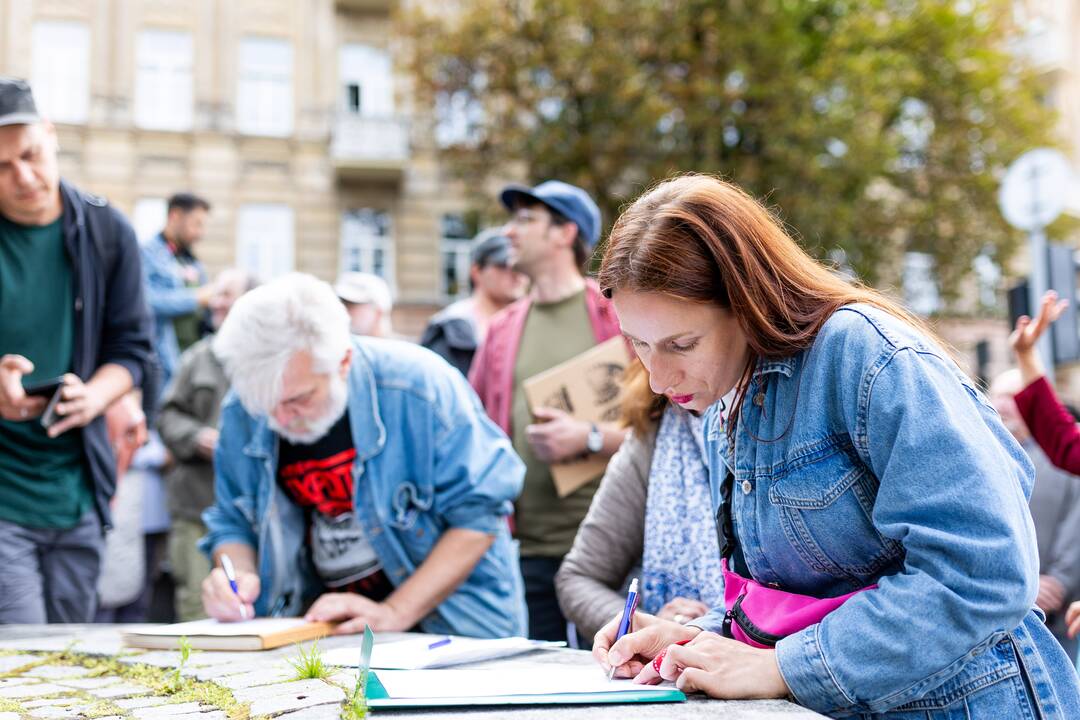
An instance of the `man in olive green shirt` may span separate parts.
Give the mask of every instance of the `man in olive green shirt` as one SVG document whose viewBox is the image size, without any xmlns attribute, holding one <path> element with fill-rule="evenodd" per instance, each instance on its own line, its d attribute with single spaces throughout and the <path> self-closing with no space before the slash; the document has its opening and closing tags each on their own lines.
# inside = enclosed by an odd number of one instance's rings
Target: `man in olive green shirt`
<svg viewBox="0 0 1080 720">
<path fill-rule="evenodd" d="M 565 497 L 557 496 L 549 465 L 587 454 L 610 457 L 620 445 L 625 432 L 613 425 L 591 425 L 555 408 L 537 408 L 531 413 L 521 386 L 526 379 L 576 356 L 620 332 L 612 309 L 593 281 L 582 275 L 584 266 L 599 237 L 600 215 L 594 201 L 580 188 L 557 181 L 548 181 L 534 188 L 510 186 L 501 193 L 502 202 L 512 214 L 505 231 L 511 246 L 510 265 L 531 279 L 531 294 L 493 317 L 487 335 L 474 360 L 469 376 L 489 415 L 511 437 L 515 450 L 527 464 L 523 490 L 515 506 L 515 535 L 520 543 L 521 565 L 528 609 L 530 638 L 550 640 L 568 640 L 567 625 L 555 593 L 554 576 L 569 549 L 599 483 L 599 476 Z"/>
</svg>

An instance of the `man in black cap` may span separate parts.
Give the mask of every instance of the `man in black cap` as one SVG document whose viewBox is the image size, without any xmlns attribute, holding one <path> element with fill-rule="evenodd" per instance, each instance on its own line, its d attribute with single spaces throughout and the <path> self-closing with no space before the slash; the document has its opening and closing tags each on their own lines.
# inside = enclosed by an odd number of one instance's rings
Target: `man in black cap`
<svg viewBox="0 0 1080 720">
<path fill-rule="evenodd" d="M 489 321 L 498 311 L 524 296 L 528 282 L 527 277 L 511 268 L 509 258 L 509 240 L 503 233 L 502 228 L 493 228 L 481 232 L 473 240 L 470 250 L 470 267 L 469 276 L 472 293 L 469 297 L 455 302 L 432 317 L 421 337 L 420 344 L 434 351 L 467 376 L 476 349 L 485 337 Z"/>
<path fill-rule="evenodd" d="M 0 318 L 0 576 L 0 623 L 89 622 L 93 616 L 104 529 L 110 522 L 108 503 L 115 489 L 115 461 L 104 419 L 105 410 L 143 380 L 152 364 L 149 315 L 142 291 L 139 249 L 130 223 L 103 199 L 79 190 L 59 178 L 56 129 L 38 114 L 28 83 L 0 77 Z M 62 378 L 58 400 L 27 394 L 23 388 L 55 378 Z"/>
<path fill-rule="evenodd" d="M 487 335 L 476 356 L 468 376 L 490 417 L 506 432 L 526 466 L 525 484 L 515 506 L 515 536 L 520 542 L 521 566 L 529 615 L 530 638 L 573 641 L 558 603 L 553 578 L 571 545 L 599 484 L 599 476 L 562 497 L 556 491 L 549 466 L 587 455 L 608 458 L 618 449 L 626 432 L 615 425 L 586 423 L 557 408 L 529 408 L 521 385 L 526 380 L 580 354 L 621 332 L 614 312 L 594 281 L 584 275 L 584 269 L 600 235 L 600 213 L 594 201 L 582 188 L 552 179 L 533 188 L 514 185 L 505 188 L 499 197 L 512 216 L 504 230 L 510 241 L 510 265 L 531 279 L 530 294 L 493 317 Z"/>
</svg>

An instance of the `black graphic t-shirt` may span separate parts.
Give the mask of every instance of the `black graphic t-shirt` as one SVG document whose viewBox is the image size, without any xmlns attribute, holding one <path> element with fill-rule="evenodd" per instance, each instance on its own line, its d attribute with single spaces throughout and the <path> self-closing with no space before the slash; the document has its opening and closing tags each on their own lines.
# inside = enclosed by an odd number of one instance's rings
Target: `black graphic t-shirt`
<svg viewBox="0 0 1080 720">
<path fill-rule="evenodd" d="M 376 601 L 384 599 L 395 589 L 383 571 L 378 557 L 355 518 L 353 507 L 353 488 L 352 467 L 356 457 L 348 411 L 322 438 L 311 444 L 294 444 L 279 436 L 278 483 L 293 501 L 308 510 L 309 524 L 309 543 L 315 568 L 327 589 L 339 592 L 355 592 Z"/>
</svg>

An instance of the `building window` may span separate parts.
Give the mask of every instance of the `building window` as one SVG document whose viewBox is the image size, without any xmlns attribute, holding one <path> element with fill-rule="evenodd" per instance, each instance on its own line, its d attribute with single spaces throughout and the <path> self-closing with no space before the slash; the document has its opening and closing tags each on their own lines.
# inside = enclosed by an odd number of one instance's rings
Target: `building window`
<svg viewBox="0 0 1080 720">
<path fill-rule="evenodd" d="M 39 111 L 54 122 L 78 124 L 87 122 L 89 103 L 89 71 L 90 55 L 88 26 L 80 22 L 40 21 L 34 23 L 32 34 L 32 65 L 31 84 Z"/>
<path fill-rule="evenodd" d="M 246 204 L 240 206 L 238 213 L 237 232 L 237 266 L 253 274 L 262 282 L 292 271 L 294 267 L 294 214 L 292 208 L 283 204 Z"/>
<path fill-rule="evenodd" d="M 141 128 L 182 131 L 191 129 L 193 116 L 193 92 L 192 69 L 193 61 L 192 38 L 191 33 L 159 30 L 145 30 L 138 33 L 136 53 L 137 61 L 135 92 L 135 124 Z"/>
<path fill-rule="evenodd" d="M 386 50 L 362 44 L 352 43 L 342 46 L 339 55 L 339 80 L 342 90 L 341 102 L 344 110 L 349 113 L 366 117 L 388 118 L 394 115 L 393 79 L 390 55 Z"/>
<path fill-rule="evenodd" d="M 365 208 L 346 211 L 342 218 L 340 266 L 341 272 L 361 271 L 374 274 L 384 279 L 393 291 L 395 288 L 393 266 L 393 246 L 389 213 L 382 211 Z"/>
<path fill-rule="evenodd" d="M 163 198 L 152 198 L 139 198 L 135 203 L 131 218 L 132 224 L 139 242 L 145 244 L 153 238 L 164 229 L 167 217 L 167 201 Z"/>
<path fill-rule="evenodd" d="M 456 214 L 446 214 L 442 216 L 441 264 L 441 294 L 444 301 L 449 302 L 466 297 L 470 294 L 470 253 L 472 233 L 467 222 L 463 216 Z"/>
<path fill-rule="evenodd" d="M 902 276 L 903 294 L 907 305 L 914 312 L 924 316 L 928 316 L 941 309 L 941 299 L 935 275 L 936 264 L 933 256 L 927 253 L 910 251 L 905 254 Z"/>
<path fill-rule="evenodd" d="M 293 130 L 293 93 L 292 86 L 293 64 L 293 49 L 287 40 L 261 37 L 248 37 L 241 41 L 239 51 L 239 72 L 237 106 L 237 129 L 245 134 L 273 136 L 289 136 Z"/>
</svg>

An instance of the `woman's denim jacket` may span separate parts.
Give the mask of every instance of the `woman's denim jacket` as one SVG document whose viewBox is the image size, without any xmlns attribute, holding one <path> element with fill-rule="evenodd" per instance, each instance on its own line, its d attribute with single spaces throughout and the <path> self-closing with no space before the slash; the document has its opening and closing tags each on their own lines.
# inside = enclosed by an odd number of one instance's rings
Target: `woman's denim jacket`
<svg viewBox="0 0 1080 720">
<path fill-rule="evenodd" d="M 509 535 L 507 518 L 522 487 L 524 468 L 504 434 L 490 421 L 464 378 L 434 353 L 409 343 L 355 337 L 348 379 L 348 409 L 357 456 L 353 472 L 355 517 L 375 550 L 389 579 L 396 585 L 406 580 L 427 557 L 446 529 L 463 528 L 487 533 L 496 539 L 467 579 L 418 625 L 424 632 L 482 637 L 522 635 L 526 632 L 526 614 L 516 548 Z M 268 427 L 266 419 L 248 414 L 233 393 L 223 403 L 215 462 L 216 503 L 202 515 L 209 532 L 200 545 L 206 553 L 225 543 L 241 542 L 256 548 L 262 590 L 255 606 L 258 614 L 298 615 L 322 590 L 313 572 L 307 540 L 305 512 L 291 501 L 276 482 L 277 436 Z"/>
<path fill-rule="evenodd" d="M 810 349 L 788 358 L 759 362 L 750 382 L 731 444 L 719 421 L 719 402 L 707 412 L 705 430 L 714 515 L 719 507 L 719 488 L 730 466 L 734 474 L 732 517 L 749 570 L 756 580 L 792 592 L 831 598 L 877 582 L 879 588 L 858 594 L 819 623 L 780 641 L 775 648 L 779 669 L 798 702 L 833 717 L 890 712 L 888 718 L 939 717 L 1017 717 L 1080 718 L 1077 678 L 1071 664 L 1032 608 L 1037 593 L 1038 557 L 1027 501 L 1033 482 L 1033 466 L 985 398 L 950 359 L 908 325 L 877 309 L 855 304 L 839 310 L 826 322 Z M 719 607 L 691 624 L 719 632 L 725 611 Z"/>
</svg>

